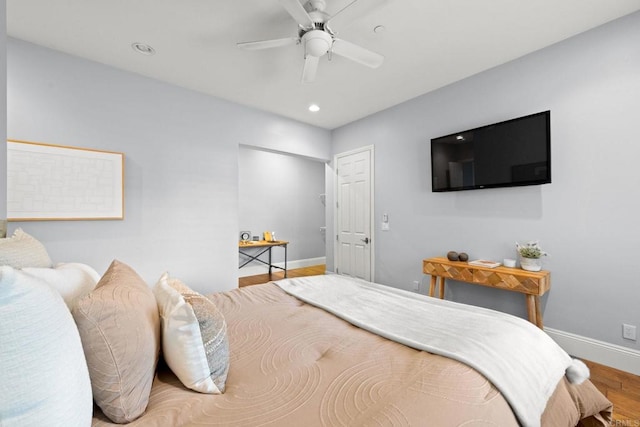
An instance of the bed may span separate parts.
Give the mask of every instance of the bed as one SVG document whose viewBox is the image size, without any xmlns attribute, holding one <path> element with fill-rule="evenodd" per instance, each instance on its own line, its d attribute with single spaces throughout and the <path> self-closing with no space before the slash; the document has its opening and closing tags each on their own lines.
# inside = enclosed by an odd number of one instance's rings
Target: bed
<svg viewBox="0 0 640 427">
<path fill-rule="evenodd" d="M 386 426 L 518 426 L 519 422 L 509 404 L 498 390 L 479 372 L 456 360 L 411 348 L 369 332 L 287 293 L 274 282 L 208 296 L 223 314 L 227 322 L 230 352 L 230 366 L 224 394 L 203 394 L 186 389 L 165 365 L 160 362 L 147 409 L 143 416 L 131 422 L 131 426 Z M 563 376 L 557 383 L 541 418 L 542 426 L 605 426 L 611 423 L 611 405 L 589 380 L 574 386 Z M 97 427 L 115 425 L 96 408 L 92 424 Z"/>
<path fill-rule="evenodd" d="M 0 422 L 3 427 L 52 425 L 105 427 L 126 424 L 133 426 L 496 426 L 611 426 L 612 404 L 587 380 L 573 379 L 574 361 L 541 331 L 527 321 L 490 310 L 455 303 L 335 275 L 290 279 L 203 296 L 166 273 L 151 287 L 130 266 L 115 260 L 102 276 L 88 266 L 76 263 L 53 265 L 42 245 L 24 232 L 0 243 L 12 248 L 0 251 L 6 259 L 0 267 Z M 176 361 L 191 363 L 187 370 Z M 197 361 L 200 371 L 191 369 Z"/>
</svg>

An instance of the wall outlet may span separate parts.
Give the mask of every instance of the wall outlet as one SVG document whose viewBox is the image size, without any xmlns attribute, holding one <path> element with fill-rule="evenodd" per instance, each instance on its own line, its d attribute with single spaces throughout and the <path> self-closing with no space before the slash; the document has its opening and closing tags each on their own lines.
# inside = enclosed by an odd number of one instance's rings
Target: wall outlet
<svg viewBox="0 0 640 427">
<path fill-rule="evenodd" d="M 413 291 L 415 292 L 419 292 L 420 290 L 420 281 L 416 281 L 418 280 L 412 282 L 413 284 Z"/>
<path fill-rule="evenodd" d="M 637 332 L 636 327 L 635 325 L 623 324 L 623 338 L 626 339 L 633 340 L 637 340 Z"/>
</svg>

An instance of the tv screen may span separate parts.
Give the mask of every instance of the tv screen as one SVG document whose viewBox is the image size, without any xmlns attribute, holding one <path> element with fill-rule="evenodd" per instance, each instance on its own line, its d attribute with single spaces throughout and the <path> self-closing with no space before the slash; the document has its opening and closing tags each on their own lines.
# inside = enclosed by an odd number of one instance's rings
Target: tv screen
<svg viewBox="0 0 640 427">
<path fill-rule="evenodd" d="M 440 137 L 431 139 L 432 192 L 438 192 L 544 184 L 551 182 L 550 135 L 550 111 L 546 111 Z"/>
</svg>

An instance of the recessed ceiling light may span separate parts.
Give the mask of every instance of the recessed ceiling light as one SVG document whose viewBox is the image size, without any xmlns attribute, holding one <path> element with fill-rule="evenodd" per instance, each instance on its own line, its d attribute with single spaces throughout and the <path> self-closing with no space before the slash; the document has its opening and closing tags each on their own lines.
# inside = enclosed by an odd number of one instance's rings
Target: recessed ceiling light
<svg viewBox="0 0 640 427">
<path fill-rule="evenodd" d="M 385 31 L 387 29 L 382 25 L 378 25 L 373 28 L 374 33 L 381 33 Z"/>
<path fill-rule="evenodd" d="M 155 50 L 150 46 L 146 44 L 137 42 L 131 44 L 131 46 L 133 50 L 139 53 L 150 56 L 155 54 Z"/>
<path fill-rule="evenodd" d="M 318 112 L 320 109 L 320 107 L 316 104 L 311 104 L 308 108 L 310 112 Z"/>
<path fill-rule="evenodd" d="M 464 140 L 464 137 L 461 135 L 459 135 L 455 137 L 457 138 L 455 139 L 460 140 Z"/>
</svg>

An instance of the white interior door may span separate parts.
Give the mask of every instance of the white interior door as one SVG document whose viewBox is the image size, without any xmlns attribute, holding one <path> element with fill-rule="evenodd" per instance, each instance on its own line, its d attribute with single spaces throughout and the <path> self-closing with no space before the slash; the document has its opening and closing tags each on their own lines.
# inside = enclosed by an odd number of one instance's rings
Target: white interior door
<svg viewBox="0 0 640 427">
<path fill-rule="evenodd" d="M 337 229 L 336 273 L 360 278 L 370 281 L 374 280 L 372 256 L 373 256 L 373 228 L 371 222 L 373 208 L 372 199 L 373 178 L 372 174 L 373 154 L 373 147 L 367 147 L 362 150 L 336 155 L 337 172 L 337 202 L 336 207 Z"/>
</svg>

